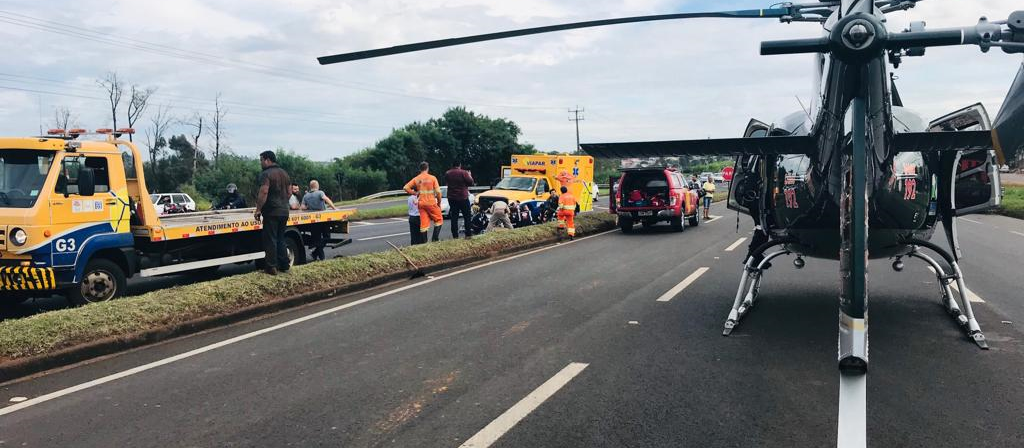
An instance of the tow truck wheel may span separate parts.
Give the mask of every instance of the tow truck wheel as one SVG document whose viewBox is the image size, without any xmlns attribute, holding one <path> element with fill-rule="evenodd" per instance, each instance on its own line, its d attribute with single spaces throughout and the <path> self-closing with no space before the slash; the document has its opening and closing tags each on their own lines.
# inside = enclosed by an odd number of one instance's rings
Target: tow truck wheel
<svg viewBox="0 0 1024 448">
<path fill-rule="evenodd" d="M 295 238 L 287 237 L 285 239 L 287 254 L 289 262 L 289 266 L 293 266 L 304 263 L 305 259 L 305 253 L 303 249 L 296 240 Z"/>
<path fill-rule="evenodd" d="M 685 228 L 682 217 L 673 217 L 670 222 L 673 231 L 677 232 L 681 232 L 685 230 Z"/>
<path fill-rule="evenodd" d="M 126 277 L 121 268 L 115 263 L 106 259 L 94 259 L 89 262 L 84 270 L 81 283 L 75 287 L 71 288 L 68 294 L 68 300 L 75 305 L 84 305 L 89 303 L 102 302 L 120 296 L 126 288 Z"/>
</svg>

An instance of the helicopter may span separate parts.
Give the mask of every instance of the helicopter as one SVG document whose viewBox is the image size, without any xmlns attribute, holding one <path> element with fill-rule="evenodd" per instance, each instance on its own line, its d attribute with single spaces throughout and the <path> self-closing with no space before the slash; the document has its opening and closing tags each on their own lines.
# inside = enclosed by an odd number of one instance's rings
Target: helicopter
<svg viewBox="0 0 1024 448">
<path fill-rule="evenodd" d="M 903 106 L 890 66 L 897 69 L 905 58 L 924 56 L 929 47 L 973 45 L 988 53 L 994 46 L 1009 54 L 1024 53 L 1024 11 L 1015 11 L 1006 20 L 990 21 L 984 17 L 971 27 L 931 30 L 921 21 L 898 33 L 886 29 L 885 14 L 911 9 L 922 0 L 824 0 L 811 3 L 780 3 L 764 9 L 650 15 L 561 24 L 439 40 L 319 57 L 319 63 L 324 65 L 493 40 L 576 29 L 631 23 L 706 18 L 774 19 L 783 23 L 816 22 L 824 29 L 820 37 L 761 42 L 760 55 L 810 54 L 815 58 L 814 87 L 818 93 L 809 107 L 772 124 L 752 118 L 740 138 L 581 144 L 591 156 L 621 158 L 705 155 L 735 156 L 735 171 L 729 187 L 728 208 L 751 217 L 756 227 L 722 333 L 728 337 L 755 305 L 764 273 L 778 256 L 793 255 L 796 268 L 805 266 L 805 258 L 840 260 L 838 367 L 840 371 L 838 446 L 866 446 L 866 386 L 868 366 L 868 259 L 893 259 L 892 269 L 903 271 L 905 259 L 919 259 L 935 270 L 943 305 L 969 338 L 983 350 L 989 347 L 965 293 L 958 301 L 950 286 L 968 292 L 958 261 L 962 257 L 955 218 L 1000 205 L 999 167 L 1024 146 L 1024 64 L 1020 69 L 994 121 L 980 103 L 928 122 Z M 929 242 L 941 222 L 950 250 Z"/>
</svg>

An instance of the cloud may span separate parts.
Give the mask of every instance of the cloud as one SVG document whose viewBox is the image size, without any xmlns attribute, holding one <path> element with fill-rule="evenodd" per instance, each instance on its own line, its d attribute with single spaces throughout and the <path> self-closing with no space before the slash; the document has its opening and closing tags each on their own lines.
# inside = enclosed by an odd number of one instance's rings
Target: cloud
<svg viewBox="0 0 1024 448">
<path fill-rule="evenodd" d="M 523 0 L 507 2 L 484 0 L 276 0 L 144 1 L 54 0 L 44 7 L 28 2 L 4 6 L 3 10 L 53 22 L 41 28 L 20 17 L 0 28 L 0 49 L 8 58 L 0 72 L 0 135 L 24 135 L 38 132 L 40 109 L 46 121 L 56 106 L 70 106 L 87 127 L 109 125 L 109 110 L 93 80 L 113 69 L 140 85 L 160 87 L 153 104 L 171 104 L 176 114 L 208 113 L 218 91 L 228 103 L 227 125 L 233 150 L 250 155 L 276 145 L 294 149 L 324 160 L 350 153 L 385 137 L 391 128 L 439 115 L 449 106 L 466 105 L 475 111 L 519 122 L 526 140 L 545 150 L 570 150 L 575 144 L 575 130 L 565 111 L 578 105 L 588 110 L 580 131 L 585 141 L 721 137 L 737 135 L 750 117 L 771 121 L 800 109 L 796 96 L 807 102 L 813 94 L 809 56 L 758 57 L 760 40 L 811 37 L 822 33 L 817 24 L 781 24 L 771 21 L 692 20 L 628 25 L 504 40 L 329 66 L 318 66 L 316 56 L 442 38 L 610 17 L 720 8 L 760 8 L 766 3 L 753 1 L 573 0 Z M 930 49 L 926 58 L 909 58 L 897 72 L 903 100 L 929 118 L 981 100 L 994 114 L 1020 63 L 1020 57 L 968 48 Z M 982 13 L 999 19 L 1020 6 L 1015 0 L 928 0 L 910 12 L 889 15 L 889 28 L 898 31 L 910 20 L 928 19 L 929 27 L 972 25 Z M 39 92 L 3 90 L 4 86 Z"/>
</svg>

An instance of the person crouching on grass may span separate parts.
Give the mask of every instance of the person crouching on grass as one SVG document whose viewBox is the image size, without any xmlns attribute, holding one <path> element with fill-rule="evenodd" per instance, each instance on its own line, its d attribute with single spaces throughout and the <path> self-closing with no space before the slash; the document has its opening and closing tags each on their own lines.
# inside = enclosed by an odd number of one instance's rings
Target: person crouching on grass
<svg viewBox="0 0 1024 448">
<path fill-rule="evenodd" d="M 437 242 L 443 225 L 443 217 L 440 207 L 441 199 L 441 192 L 437 178 L 429 173 L 429 165 L 426 161 L 420 163 L 420 174 L 415 177 L 403 187 L 408 194 L 418 194 L 418 205 L 420 216 L 420 225 L 421 241 L 426 242 L 427 238 L 427 233 L 430 228 L 431 220 L 434 224 L 432 241 Z"/>
</svg>

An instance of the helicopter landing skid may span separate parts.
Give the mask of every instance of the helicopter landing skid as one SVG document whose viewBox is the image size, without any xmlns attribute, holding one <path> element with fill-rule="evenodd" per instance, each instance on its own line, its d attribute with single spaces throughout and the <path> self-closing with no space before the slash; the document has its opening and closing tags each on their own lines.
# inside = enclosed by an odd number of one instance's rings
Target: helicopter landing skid
<svg viewBox="0 0 1024 448">
<path fill-rule="evenodd" d="M 929 264 L 937 278 L 944 307 L 971 340 L 983 350 L 989 349 L 986 339 L 974 314 L 971 303 L 967 296 L 967 289 L 963 279 L 963 274 L 954 258 L 940 247 L 920 241 L 912 241 L 913 249 L 907 256 L 922 260 Z M 949 265 L 948 273 L 937 260 L 921 252 L 920 247 L 925 247 L 939 254 Z M 960 301 L 963 305 L 962 309 L 958 304 L 950 286 L 955 283 L 960 295 Z"/>
<path fill-rule="evenodd" d="M 740 321 L 752 308 L 756 302 L 763 273 L 768 269 L 771 260 L 780 256 L 792 253 L 791 251 L 784 249 L 772 253 L 766 256 L 754 267 L 754 262 L 756 258 L 753 254 L 747 258 L 740 281 L 735 300 L 724 327 L 723 336 L 729 336 L 734 328 L 738 325 Z M 763 253 L 763 249 L 755 254 Z"/>
</svg>

